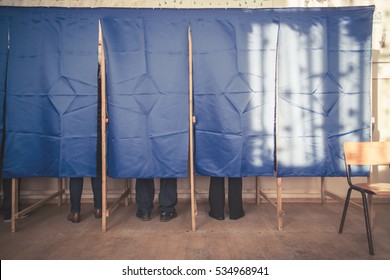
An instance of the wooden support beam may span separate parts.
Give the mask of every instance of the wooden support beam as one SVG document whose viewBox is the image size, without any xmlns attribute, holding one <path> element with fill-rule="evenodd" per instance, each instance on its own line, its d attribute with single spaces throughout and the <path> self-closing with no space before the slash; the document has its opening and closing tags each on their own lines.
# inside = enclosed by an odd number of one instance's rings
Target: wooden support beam
<svg viewBox="0 0 390 280">
<path fill-rule="evenodd" d="M 109 217 L 117 208 L 118 207 L 121 200 L 126 198 L 126 196 L 127 198 L 130 192 L 130 188 L 129 188 L 125 190 L 115 202 L 111 205 L 110 206 L 107 210 L 107 217 Z"/>
<path fill-rule="evenodd" d="M 277 216 L 278 226 L 278 230 L 282 230 L 283 226 L 283 219 L 284 213 L 282 209 L 282 180 L 281 178 L 277 178 Z"/>
<path fill-rule="evenodd" d="M 265 199 L 265 194 L 261 191 L 260 184 L 260 177 L 258 176 L 255 177 L 256 194 L 256 205 L 260 205 L 261 202 L 260 199 L 262 195 Z M 267 200 L 267 201 L 271 202 L 268 200 Z"/>
<path fill-rule="evenodd" d="M 326 182 L 325 177 L 321 177 L 321 203 L 324 205 L 326 202 L 326 194 L 325 196 L 326 188 Z"/>
<path fill-rule="evenodd" d="M 191 207 L 192 227 L 192 231 L 196 231 L 196 223 L 197 209 L 195 193 L 194 172 L 194 143 L 193 139 L 194 137 L 194 133 L 193 128 L 195 119 L 193 115 L 193 67 L 192 44 L 192 39 L 190 26 L 188 26 L 188 49 L 189 53 L 188 57 L 189 77 L 189 165 L 191 196 Z"/>
<path fill-rule="evenodd" d="M 21 216 L 26 215 L 31 212 L 45 204 L 49 201 L 57 197 L 60 197 L 66 191 L 62 190 L 60 190 L 55 193 L 54 193 L 43 199 L 18 212 L 16 213 L 16 217 L 18 220 Z"/>
<path fill-rule="evenodd" d="M 107 188 L 106 165 L 106 125 L 107 121 L 106 110 L 106 77 L 105 60 L 103 39 L 101 23 L 99 20 L 99 43 L 101 47 L 100 65 L 101 85 L 101 128 L 100 126 L 102 139 L 101 143 L 102 165 L 102 232 L 107 232 Z"/>
<path fill-rule="evenodd" d="M 12 208 L 11 213 L 12 211 L 11 222 L 11 232 L 16 232 L 16 218 L 18 210 L 18 188 L 17 179 L 13 178 L 12 179 Z"/>
</svg>

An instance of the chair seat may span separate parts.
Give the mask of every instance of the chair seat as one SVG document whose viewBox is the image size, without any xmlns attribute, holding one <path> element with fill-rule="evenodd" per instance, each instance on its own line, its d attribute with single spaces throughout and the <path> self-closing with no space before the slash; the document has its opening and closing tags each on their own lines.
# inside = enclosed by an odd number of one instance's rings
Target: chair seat
<svg viewBox="0 0 390 280">
<path fill-rule="evenodd" d="M 372 184 L 366 183 L 357 183 L 353 185 L 355 186 L 369 191 L 377 195 L 381 195 L 388 196 L 390 195 L 390 183 L 370 183 Z"/>
</svg>

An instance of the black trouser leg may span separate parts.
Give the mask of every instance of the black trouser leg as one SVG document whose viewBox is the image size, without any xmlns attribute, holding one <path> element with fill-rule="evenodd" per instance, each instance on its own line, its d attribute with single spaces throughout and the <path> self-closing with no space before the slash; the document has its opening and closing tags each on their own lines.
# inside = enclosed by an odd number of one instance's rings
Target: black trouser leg
<svg viewBox="0 0 390 280">
<path fill-rule="evenodd" d="M 242 178 L 229 178 L 228 181 L 228 195 L 229 213 L 230 219 L 238 219 L 244 216 L 245 214 L 243 207 L 242 198 Z"/>
<path fill-rule="evenodd" d="M 91 182 L 94 200 L 94 208 L 97 209 L 102 209 L 102 179 L 100 175 L 96 176 L 98 177 L 91 177 Z"/>
<path fill-rule="evenodd" d="M 152 178 L 145 178 L 147 179 L 141 178 L 143 179 L 137 179 L 136 182 L 136 201 L 138 209 L 138 211 L 140 211 L 143 213 L 149 213 L 152 211 L 153 207 L 153 203 L 155 192 L 154 179 Z"/>
<path fill-rule="evenodd" d="M 175 204 L 176 206 L 178 200 L 177 193 L 177 178 L 161 178 L 160 181 L 159 205 L 159 207 L 160 212 L 166 212 L 170 213 L 175 212 Z"/>
<path fill-rule="evenodd" d="M 3 201 L 2 205 L 3 217 L 4 220 L 8 220 L 11 219 L 12 215 L 12 179 L 3 179 Z"/>
<path fill-rule="evenodd" d="M 73 213 L 80 213 L 81 211 L 81 199 L 83 188 L 83 178 L 81 177 L 79 178 L 70 178 L 69 189 L 70 193 L 71 211 Z"/>
<path fill-rule="evenodd" d="M 224 184 L 224 178 L 222 177 L 210 177 L 209 195 L 210 215 L 214 217 L 223 218 L 224 218 L 225 193 Z"/>
</svg>

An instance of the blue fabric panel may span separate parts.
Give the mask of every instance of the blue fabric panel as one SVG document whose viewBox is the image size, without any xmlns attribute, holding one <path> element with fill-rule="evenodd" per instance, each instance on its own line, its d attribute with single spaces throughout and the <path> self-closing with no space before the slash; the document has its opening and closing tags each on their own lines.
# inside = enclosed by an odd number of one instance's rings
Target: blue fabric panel
<svg viewBox="0 0 390 280">
<path fill-rule="evenodd" d="M 370 7 L 365 7 L 330 9 L 287 9 L 280 12 L 280 24 L 278 65 L 279 69 L 278 80 L 278 125 L 277 154 L 278 161 L 277 176 L 281 177 L 290 176 L 345 176 L 345 170 L 342 143 L 348 141 L 370 141 L 370 77 L 372 16 L 374 8 Z M 354 175 L 366 175 L 367 168 L 356 171 Z"/>
<path fill-rule="evenodd" d="M 188 22 L 181 17 L 179 13 L 172 11 L 161 12 L 150 10 L 139 11 L 134 10 L 127 11 L 103 18 L 102 23 L 107 65 L 107 88 L 109 121 L 108 130 L 108 175 L 117 178 L 142 178 L 187 177 L 189 123 L 188 100 L 188 39 L 187 34 Z"/>
<path fill-rule="evenodd" d="M 77 177 L 96 176 L 97 118 L 97 74 L 98 58 L 97 53 L 98 31 L 98 20 L 89 10 L 75 9 L 56 9 L 37 8 L 33 9 L 17 9 L 13 11 L 10 21 L 10 48 L 7 87 L 6 138 L 4 166 L 4 177 L 46 176 L 51 177 Z"/>
<path fill-rule="evenodd" d="M 191 28 L 193 44 L 193 59 L 194 97 L 196 121 L 195 130 L 196 144 L 195 165 L 197 174 L 224 177 L 232 177 L 253 176 L 257 175 L 270 176 L 274 175 L 274 126 L 275 92 L 275 69 L 278 23 L 269 10 L 248 11 L 232 10 L 231 12 L 219 11 L 204 12 L 191 20 Z"/>
<path fill-rule="evenodd" d="M 3 131 L 4 127 L 3 122 L 4 122 L 3 115 L 5 91 L 6 71 L 8 55 L 8 19 L 6 15 L 0 15 L 0 148 L 3 140 Z"/>
</svg>

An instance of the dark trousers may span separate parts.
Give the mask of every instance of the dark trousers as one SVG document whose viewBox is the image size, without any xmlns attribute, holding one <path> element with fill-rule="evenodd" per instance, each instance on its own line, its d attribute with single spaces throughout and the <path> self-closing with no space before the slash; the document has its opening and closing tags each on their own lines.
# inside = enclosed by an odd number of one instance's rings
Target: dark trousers
<svg viewBox="0 0 390 280">
<path fill-rule="evenodd" d="M 136 199 L 138 210 L 144 213 L 150 213 L 154 207 L 153 202 L 155 194 L 154 178 L 148 178 L 146 179 L 136 179 Z M 177 178 L 160 178 L 159 208 L 160 212 L 175 212 L 175 206 L 177 203 Z"/>
<path fill-rule="evenodd" d="M 70 183 L 69 188 L 70 192 L 71 212 L 76 213 L 77 211 L 77 213 L 81 212 L 81 199 L 83 188 L 83 178 L 70 178 Z M 91 181 L 93 193 L 94 201 L 94 208 L 97 209 L 102 209 L 102 183 L 100 175 L 99 177 L 91 177 Z"/>
<path fill-rule="evenodd" d="M 210 177 L 209 197 L 210 213 L 216 217 L 224 217 L 225 198 L 225 194 L 224 177 Z M 242 178 L 236 178 L 228 177 L 228 195 L 229 215 L 231 219 L 237 219 L 245 215 L 243 208 L 242 197 Z"/>
<path fill-rule="evenodd" d="M 2 180 L 3 188 L 3 200 L 2 204 L 3 220 L 7 220 L 11 219 L 12 215 L 12 179 L 4 179 Z M 20 189 L 21 181 L 19 178 L 18 183 L 18 193 L 19 193 L 18 197 L 20 197 Z"/>
</svg>

